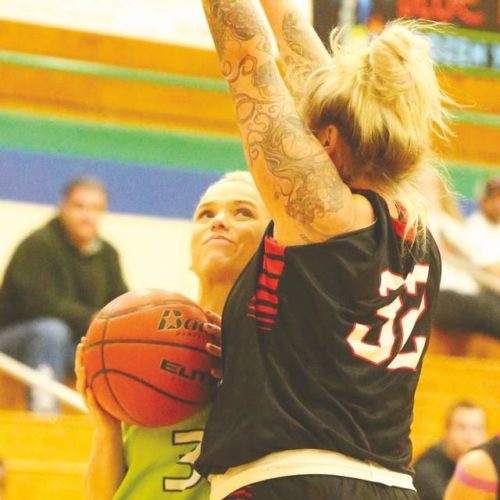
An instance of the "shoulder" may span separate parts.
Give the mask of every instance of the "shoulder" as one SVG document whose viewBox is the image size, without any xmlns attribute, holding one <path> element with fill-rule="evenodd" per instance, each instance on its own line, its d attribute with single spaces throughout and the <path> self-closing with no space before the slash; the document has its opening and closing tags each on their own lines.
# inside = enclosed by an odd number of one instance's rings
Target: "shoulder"
<svg viewBox="0 0 500 500">
<path fill-rule="evenodd" d="M 18 251 L 24 252 L 32 249 L 38 251 L 42 248 L 53 246 L 60 238 L 58 232 L 55 227 L 55 219 L 53 219 L 45 225 L 35 230 L 26 236 L 18 245 Z"/>
<path fill-rule="evenodd" d="M 489 481 L 494 481 L 498 480 L 495 466 L 491 458 L 487 452 L 481 449 L 476 449 L 465 454 L 459 461 L 457 467 L 457 471 L 460 471 L 474 478 Z"/>
<path fill-rule="evenodd" d="M 377 218 L 377 212 L 370 198 L 351 191 L 347 202 L 334 214 L 323 213 L 324 217 L 319 217 L 314 224 L 307 224 L 303 221 L 288 216 L 283 216 L 279 218 L 274 218 L 275 229 L 274 234 L 275 239 L 280 243 L 286 245 L 298 245 L 306 243 L 321 243 L 335 237 L 340 236 L 360 230 L 372 225 Z"/>
<path fill-rule="evenodd" d="M 101 238 L 101 252 L 111 257 L 116 258 L 118 257 L 118 252 L 114 245 L 110 243 L 110 242 L 106 240 Z"/>
</svg>

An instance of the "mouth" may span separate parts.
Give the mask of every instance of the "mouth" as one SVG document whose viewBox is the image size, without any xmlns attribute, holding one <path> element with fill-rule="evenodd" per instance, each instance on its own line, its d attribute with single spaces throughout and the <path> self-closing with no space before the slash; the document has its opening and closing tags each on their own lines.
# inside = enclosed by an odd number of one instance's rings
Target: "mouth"
<svg viewBox="0 0 500 500">
<path fill-rule="evenodd" d="M 224 236 L 218 235 L 213 235 L 206 239 L 203 244 L 204 245 L 210 242 L 216 242 L 233 243 L 233 241 L 228 238 Z"/>
</svg>

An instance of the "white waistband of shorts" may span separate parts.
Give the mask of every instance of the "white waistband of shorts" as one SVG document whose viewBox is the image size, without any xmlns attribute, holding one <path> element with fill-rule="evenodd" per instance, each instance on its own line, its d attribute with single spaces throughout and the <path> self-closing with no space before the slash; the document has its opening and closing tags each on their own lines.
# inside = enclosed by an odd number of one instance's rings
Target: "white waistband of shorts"
<svg viewBox="0 0 500 500">
<path fill-rule="evenodd" d="M 415 490 L 412 477 L 409 475 L 392 471 L 372 462 L 368 462 L 352 458 L 339 453 L 326 450 L 307 449 L 291 450 L 273 453 L 253 462 L 230 468 L 225 474 L 208 476 L 211 486 L 210 500 L 221 500 L 233 492 L 245 486 L 258 482 L 281 477 L 301 475 L 331 475 L 358 479 L 406 489 Z"/>
</svg>

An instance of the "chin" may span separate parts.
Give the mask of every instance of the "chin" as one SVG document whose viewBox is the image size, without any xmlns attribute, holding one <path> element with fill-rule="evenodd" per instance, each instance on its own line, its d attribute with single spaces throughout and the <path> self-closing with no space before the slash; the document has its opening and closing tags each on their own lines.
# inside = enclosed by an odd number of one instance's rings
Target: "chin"
<svg viewBox="0 0 500 500">
<path fill-rule="evenodd" d="M 209 260 L 203 268 L 203 273 L 207 276 L 213 276 L 215 277 L 220 276 L 224 277 L 234 275 L 236 271 L 237 266 L 235 266 L 233 261 L 230 257 L 224 256 L 218 256 Z"/>
</svg>

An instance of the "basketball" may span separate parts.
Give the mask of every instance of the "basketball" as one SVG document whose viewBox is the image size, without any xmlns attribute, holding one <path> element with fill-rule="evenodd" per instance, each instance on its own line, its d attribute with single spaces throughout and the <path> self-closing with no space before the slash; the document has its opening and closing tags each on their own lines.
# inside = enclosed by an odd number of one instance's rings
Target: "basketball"
<svg viewBox="0 0 500 500">
<path fill-rule="evenodd" d="M 210 374 L 215 359 L 205 350 L 206 343 L 214 340 L 212 336 L 202 331 L 203 324 L 206 320 L 205 314 L 197 304 L 180 294 L 162 290 L 148 289 L 125 293 L 109 303 L 99 312 L 90 325 L 83 343 L 84 348 L 83 363 L 86 370 L 87 383 L 99 404 L 114 417 L 126 423 L 148 427 L 166 426 L 181 421 L 200 411 L 211 399 L 216 381 Z"/>
</svg>

